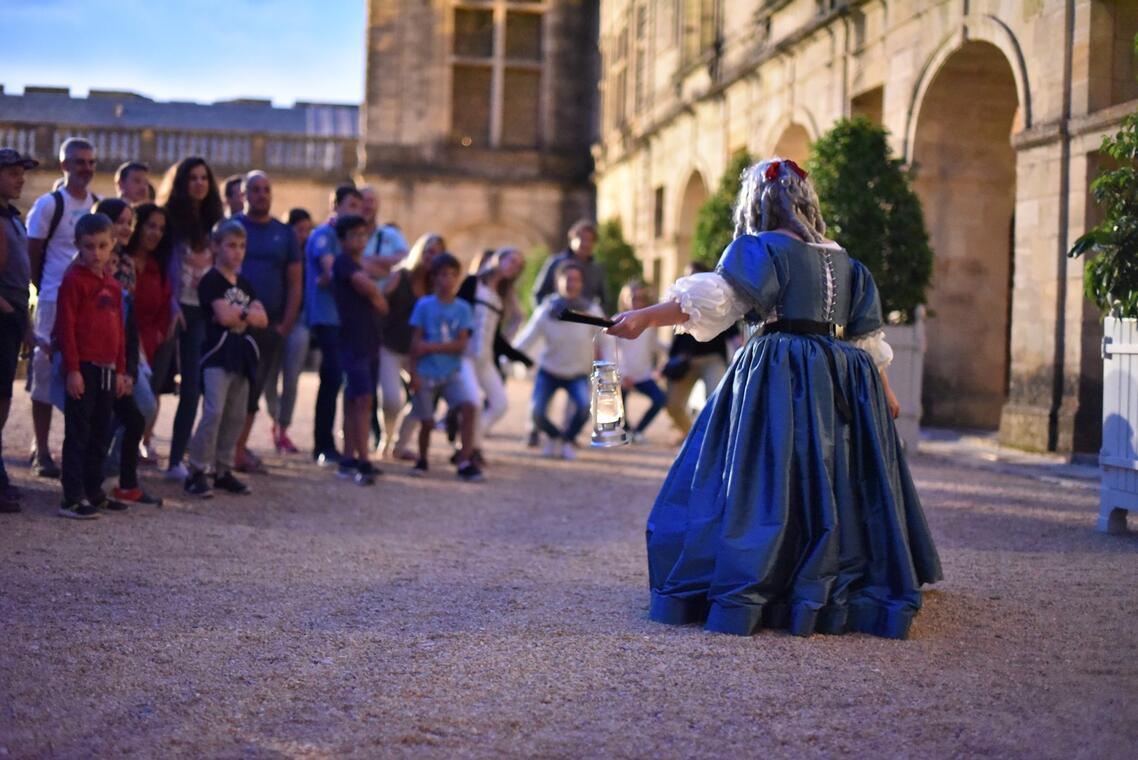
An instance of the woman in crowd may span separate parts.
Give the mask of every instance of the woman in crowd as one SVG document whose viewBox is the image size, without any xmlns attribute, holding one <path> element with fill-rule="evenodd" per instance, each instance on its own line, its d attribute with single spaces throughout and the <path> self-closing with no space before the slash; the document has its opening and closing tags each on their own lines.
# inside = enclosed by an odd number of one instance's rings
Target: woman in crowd
<svg viewBox="0 0 1138 760">
<path fill-rule="evenodd" d="M 136 275 L 132 260 L 124 252 L 126 244 L 130 241 L 135 221 L 135 213 L 126 201 L 116 198 L 99 200 L 92 212 L 104 214 L 112 220 L 112 236 L 115 245 L 107 269 L 122 287 L 126 366 L 126 373 L 131 379 L 131 392 L 114 400 L 115 428 L 121 428 L 121 433 L 115 435 L 111 448 L 111 456 L 106 459 L 106 467 L 118 475 L 119 485 L 115 488 L 113 498 L 121 502 L 161 505 L 161 499 L 150 495 L 141 489 L 138 479 L 139 449 L 145 424 L 146 415 L 154 411 L 154 399 L 147 386 L 140 350 L 139 334 L 134 306 L 134 294 Z"/>
<path fill-rule="evenodd" d="M 407 256 L 396 268 L 385 284 L 384 295 L 389 305 L 389 312 L 384 318 L 379 370 L 384 420 L 384 440 L 381 446 L 383 455 L 414 462 L 418 456 L 410 449 L 417 424 L 411 415 L 403 413 L 405 405 L 402 372 L 409 369 L 411 340 L 413 333 L 409 320 L 417 300 L 430 292 L 429 271 L 431 261 L 446 250 L 445 241 L 438 234 L 428 233 L 421 236 L 412 246 Z"/>
<path fill-rule="evenodd" d="M 169 377 L 177 346 L 173 331 L 171 315 L 172 290 L 169 271 L 172 247 L 166 211 L 160 206 L 147 202 L 135 208 L 136 220 L 134 230 L 125 248 L 126 257 L 132 260 L 136 278 L 134 290 L 134 309 L 143 356 L 151 372 L 145 390 L 149 390 L 155 399 L 152 412 L 146 413 L 147 423 L 143 441 L 144 461 L 151 464 L 157 464 L 150 438 L 157 416 L 161 387 Z"/>
<path fill-rule="evenodd" d="M 482 459 L 482 439 L 507 412 L 507 399 L 504 380 L 497 359 L 496 344 L 500 338 L 503 324 L 514 321 L 522 310 L 514 286 L 524 267 L 524 256 L 515 248 L 508 247 L 497 250 L 484 262 L 475 278 L 475 285 L 471 300 L 474 311 L 474 328 L 466 354 L 467 372 L 474 378 L 479 394 L 485 401 L 475 433 L 475 454 L 477 461 Z M 475 461 L 481 467 L 485 462 Z"/>
<path fill-rule="evenodd" d="M 174 420 L 167 479 L 184 481 L 188 474 L 183 460 L 195 419 L 200 398 L 200 357 L 205 334 L 206 318 L 198 299 L 198 285 L 201 278 L 212 265 L 212 256 L 209 249 L 209 234 L 213 227 L 223 216 L 224 209 L 213 172 L 203 158 L 190 156 L 172 167 L 167 171 L 158 194 L 159 203 L 165 208 L 173 237 L 173 253 L 170 264 L 170 278 L 173 294 L 171 305 L 173 320 L 177 330 L 180 384 L 178 405 Z"/>
</svg>

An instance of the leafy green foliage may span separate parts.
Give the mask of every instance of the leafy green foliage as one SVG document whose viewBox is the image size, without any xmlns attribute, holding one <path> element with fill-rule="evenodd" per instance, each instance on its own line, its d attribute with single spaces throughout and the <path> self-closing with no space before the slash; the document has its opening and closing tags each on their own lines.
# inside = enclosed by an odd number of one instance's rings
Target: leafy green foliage
<svg viewBox="0 0 1138 760">
<path fill-rule="evenodd" d="M 620 290 L 630 280 L 643 278 L 643 263 L 636 257 L 633 247 L 624 239 L 621 222 L 616 218 L 599 224 L 597 241 L 594 250 L 594 257 L 605 273 L 606 289 L 609 299 L 613 305 Z"/>
<path fill-rule="evenodd" d="M 1104 169 L 1091 184 L 1093 199 L 1106 212 L 1103 221 L 1076 241 L 1069 252 L 1071 258 L 1090 253 L 1098 254 L 1086 260 L 1084 271 L 1084 293 L 1106 315 L 1124 318 L 1138 318 L 1138 169 L 1138 112 L 1124 118 L 1119 132 L 1114 137 L 1105 137 L 1100 152 L 1117 163 L 1118 168 Z M 1135 38 L 1135 52 L 1138 53 L 1138 37 Z"/>
<path fill-rule="evenodd" d="M 532 314 L 533 308 L 532 294 L 537 285 L 536 278 L 550 253 L 548 247 L 542 245 L 536 247 L 526 254 L 524 268 L 518 279 L 515 287 L 523 310 L 527 318 Z"/>
<path fill-rule="evenodd" d="M 850 254 L 869 268 L 879 289 L 884 313 L 899 312 L 904 320 L 910 319 L 917 306 L 926 303 L 926 294 L 932 275 L 933 259 L 920 201 L 911 185 L 911 177 L 900 159 L 892 156 L 886 130 L 862 117 L 840 120 L 813 144 L 808 170 L 819 197 L 822 212 L 828 226 L 827 236 L 840 242 Z"/>
<path fill-rule="evenodd" d="M 740 151 L 733 155 L 721 178 L 716 191 L 702 204 L 697 213 L 696 225 L 692 242 L 692 259 L 713 268 L 716 264 L 723 251 L 734 237 L 734 222 L 732 216 L 733 208 L 739 192 L 741 173 L 754 161 L 747 151 Z"/>
</svg>

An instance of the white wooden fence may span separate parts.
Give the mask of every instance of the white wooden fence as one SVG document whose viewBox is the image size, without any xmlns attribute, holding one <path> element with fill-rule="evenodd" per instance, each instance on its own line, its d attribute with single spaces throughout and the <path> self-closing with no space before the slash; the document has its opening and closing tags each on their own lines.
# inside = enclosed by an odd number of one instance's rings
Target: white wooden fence
<svg viewBox="0 0 1138 760">
<path fill-rule="evenodd" d="M 1103 381 L 1103 432 L 1100 462 L 1102 473 L 1100 512 L 1098 530 L 1110 533 L 1126 532 L 1127 511 L 1138 511 L 1138 435 L 1135 428 L 1138 423 L 1138 320 L 1109 318 L 1104 320 L 1104 335 L 1102 351 L 1104 364 Z"/>
</svg>

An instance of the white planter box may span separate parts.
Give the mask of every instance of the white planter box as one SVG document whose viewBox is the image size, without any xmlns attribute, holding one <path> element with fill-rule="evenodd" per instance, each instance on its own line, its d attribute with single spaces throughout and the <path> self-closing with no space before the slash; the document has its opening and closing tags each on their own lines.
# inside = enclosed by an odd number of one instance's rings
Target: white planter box
<svg viewBox="0 0 1138 760">
<path fill-rule="evenodd" d="M 1118 319 L 1109 317 L 1104 320 L 1103 360 L 1103 433 L 1100 463 L 1102 473 L 1099 530 L 1108 533 L 1125 533 L 1127 512 L 1138 510 L 1138 433 L 1138 319 Z"/>
<path fill-rule="evenodd" d="M 900 437 L 907 452 L 913 453 L 917 452 L 920 436 L 919 423 L 922 411 L 921 405 L 923 362 L 926 346 L 925 323 L 921 309 L 916 321 L 912 324 L 900 326 L 885 326 L 886 339 L 894 353 L 894 359 L 887 371 L 891 387 L 901 406 L 901 413 L 895 422 Z"/>
</svg>

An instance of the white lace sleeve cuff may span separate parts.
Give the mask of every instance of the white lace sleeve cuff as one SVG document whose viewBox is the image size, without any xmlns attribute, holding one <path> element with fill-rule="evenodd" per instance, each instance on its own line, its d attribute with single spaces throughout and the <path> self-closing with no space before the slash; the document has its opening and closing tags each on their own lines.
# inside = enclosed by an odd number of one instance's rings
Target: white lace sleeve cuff
<svg viewBox="0 0 1138 760">
<path fill-rule="evenodd" d="M 709 341 L 725 330 L 749 311 L 749 305 L 722 276 L 716 273 L 699 273 L 678 279 L 665 293 L 665 300 L 676 301 L 690 320 L 676 327 L 677 333 L 688 333 L 701 342 Z"/>
<path fill-rule="evenodd" d="M 885 334 L 883 328 L 873 332 L 859 337 L 850 341 L 852 345 L 869 353 L 875 364 L 880 369 L 884 369 L 892 363 L 893 357 L 893 351 L 885 339 Z"/>
</svg>

